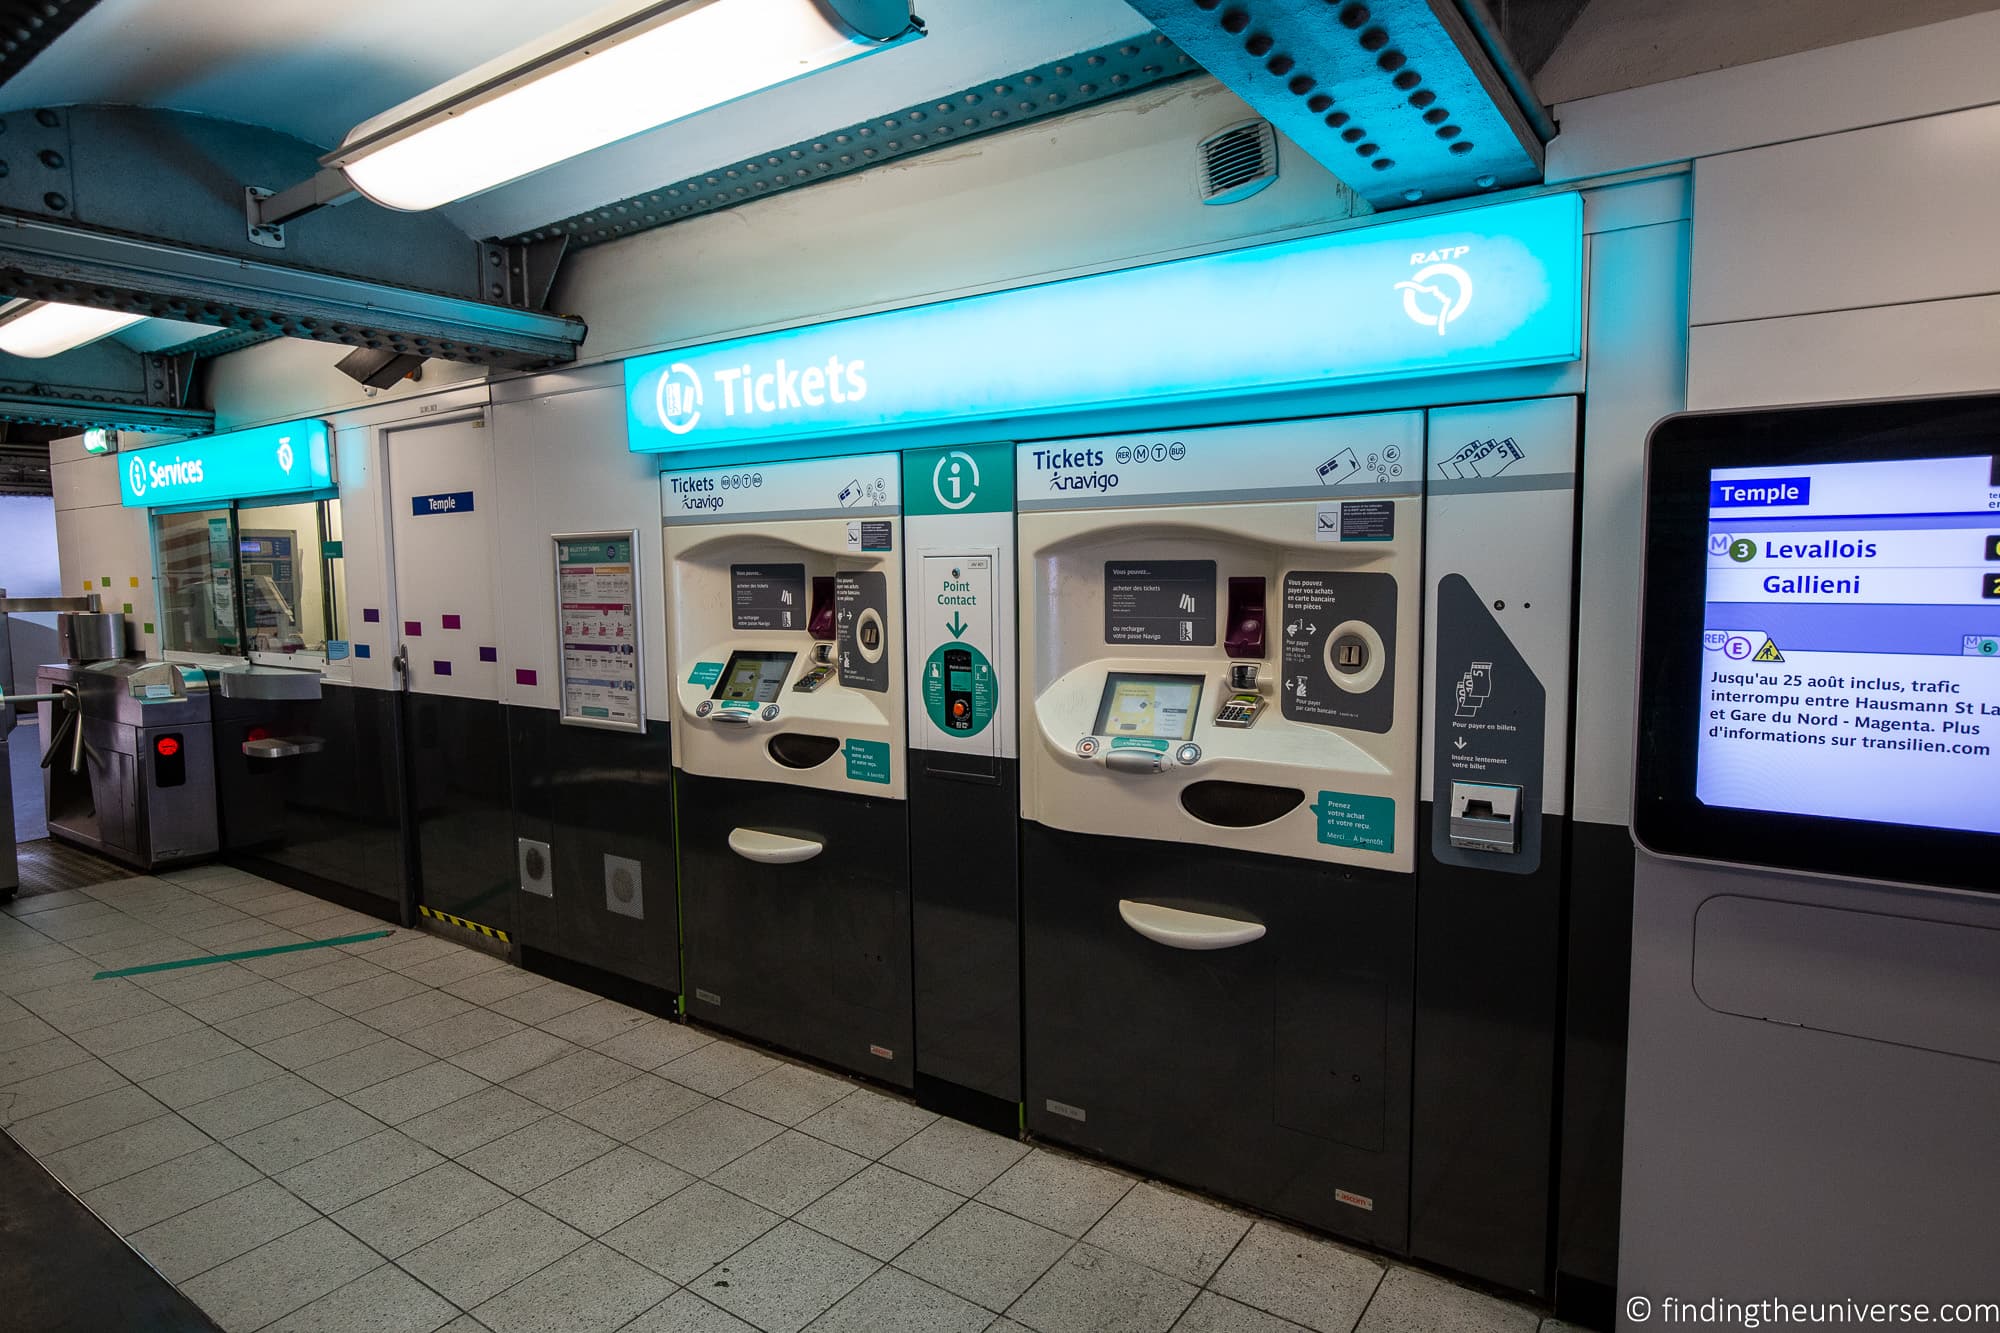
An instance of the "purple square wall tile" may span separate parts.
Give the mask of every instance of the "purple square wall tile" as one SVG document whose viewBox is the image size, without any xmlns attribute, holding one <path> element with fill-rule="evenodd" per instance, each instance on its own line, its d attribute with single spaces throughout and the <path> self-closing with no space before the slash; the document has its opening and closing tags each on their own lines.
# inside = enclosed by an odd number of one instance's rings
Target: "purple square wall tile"
<svg viewBox="0 0 2000 1333">
<path fill-rule="evenodd" d="M 478 651 L 479 661 L 487 663 L 497 663 L 497 648 L 489 646 L 481 646 Z"/>
<path fill-rule="evenodd" d="M 422 637 L 422 621 L 405 621 L 404 626 L 405 637 Z"/>
<path fill-rule="evenodd" d="M 457 630 L 461 628 L 461 616 L 457 614 L 443 614 L 441 618 L 442 628 L 446 630 Z"/>
<path fill-rule="evenodd" d="M 448 676 L 452 674 L 452 663 L 447 660 L 436 660 L 434 664 L 434 674 L 441 676 Z"/>
<path fill-rule="evenodd" d="M 537 671 L 532 669 L 517 669 L 515 673 L 516 684 L 522 686 L 537 686 L 538 678 Z"/>
<path fill-rule="evenodd" d="M 379 623 L 381 619 L 381 613 L 379 609 L 375 608 L 365 608 L 362 613 L 364 623 Z"/>
</svg>

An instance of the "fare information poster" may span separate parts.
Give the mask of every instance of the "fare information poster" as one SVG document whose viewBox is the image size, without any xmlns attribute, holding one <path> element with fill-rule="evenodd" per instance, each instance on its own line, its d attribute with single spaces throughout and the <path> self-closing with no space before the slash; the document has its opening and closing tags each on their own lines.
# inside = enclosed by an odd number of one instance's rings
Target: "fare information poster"
<svg viewBox="0 0 2000 1333">
<path fill-rule="evenodd" d="M 645 729 L 637 598 L 636 533 L 613 533 L 562 535 L 555 537 L 560 670 L 561 721 L 565 724 L 637 731 Z"/>
</svg>

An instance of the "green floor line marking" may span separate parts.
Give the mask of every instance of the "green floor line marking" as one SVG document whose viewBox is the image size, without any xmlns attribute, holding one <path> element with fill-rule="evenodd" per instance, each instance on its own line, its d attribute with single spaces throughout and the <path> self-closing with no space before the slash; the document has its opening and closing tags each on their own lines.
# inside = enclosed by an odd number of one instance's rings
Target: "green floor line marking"
<svg viewBox="0 0 2000 1333">
<path fill-rule="evenodd" d="M 221 963 L 355 943 L 386 937 L 395 932 L 386 929 L 327 939 L 207 956 L 98 972 L 92 979 L 107 979 Z"/>
</svg>

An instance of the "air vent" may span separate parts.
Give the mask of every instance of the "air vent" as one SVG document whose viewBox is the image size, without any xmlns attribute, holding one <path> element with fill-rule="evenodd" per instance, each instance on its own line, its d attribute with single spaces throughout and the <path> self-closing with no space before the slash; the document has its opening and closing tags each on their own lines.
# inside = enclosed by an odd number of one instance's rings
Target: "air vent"
<svg viewBox="0 0 2000 1333">
<path fill-rule="evenodd" d="M 1254 119 L 1232 125 L 1204 139 L 1197 147 L 1198 188 L 1203 204 L 1216 205 L 1233 204 L 1253 196 L 1278 178 L 1278 166 L 1275 134 L 1269 121 Z"/>
<path fill-rule="evenodd" d="M 634 859 L 605 854 L 603 858 L 605 889 L 605 907 L 608 912 L 636 919 L 644 919 L 643 881 L 641 863 Z"/>
<path fill-rule="evenodd" d="M 525 838 L 517 838 L 517 865 L 520 887 L 525 892 L 548 898 L 553 896 L 551 849 L 549 843 Z"/>
</svg>

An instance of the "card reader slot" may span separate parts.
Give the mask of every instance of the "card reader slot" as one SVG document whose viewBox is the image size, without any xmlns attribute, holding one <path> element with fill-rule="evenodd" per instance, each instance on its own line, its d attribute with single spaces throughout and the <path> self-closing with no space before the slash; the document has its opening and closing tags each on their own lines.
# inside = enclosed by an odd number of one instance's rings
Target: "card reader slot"
<svg viewBox="0 0 2000 1333">
<path fill-rule="evenodd" d="M 839 750 L 840 744 L 838 738 L 800 733 L 785 733 L 771 737 L 767 745 L 768 752 L 776 762 L 790 769 L 810 769 L 826 762 Z"/>
<path fill-rule="evenodd" d="M 1237 828 L 1255 827 L 1277 821 L 1304 802 L 1304 793 L 1297 789 L 1219 780 L 1195 782 L 1181 791 L 1181 803 L 1188 813 L 1202 822 L 1220 827 Z"/>
<path fill-rule="evenodd" d="M 1217 916 L 1131 900 L 1119 900 L 1119 914 L 1126 925 L 1149 940 L 1176 949 L 1204 951 L 1235 947 L 1262 939 L 1267 928 L 1261 923 Z"/>
</svg>

